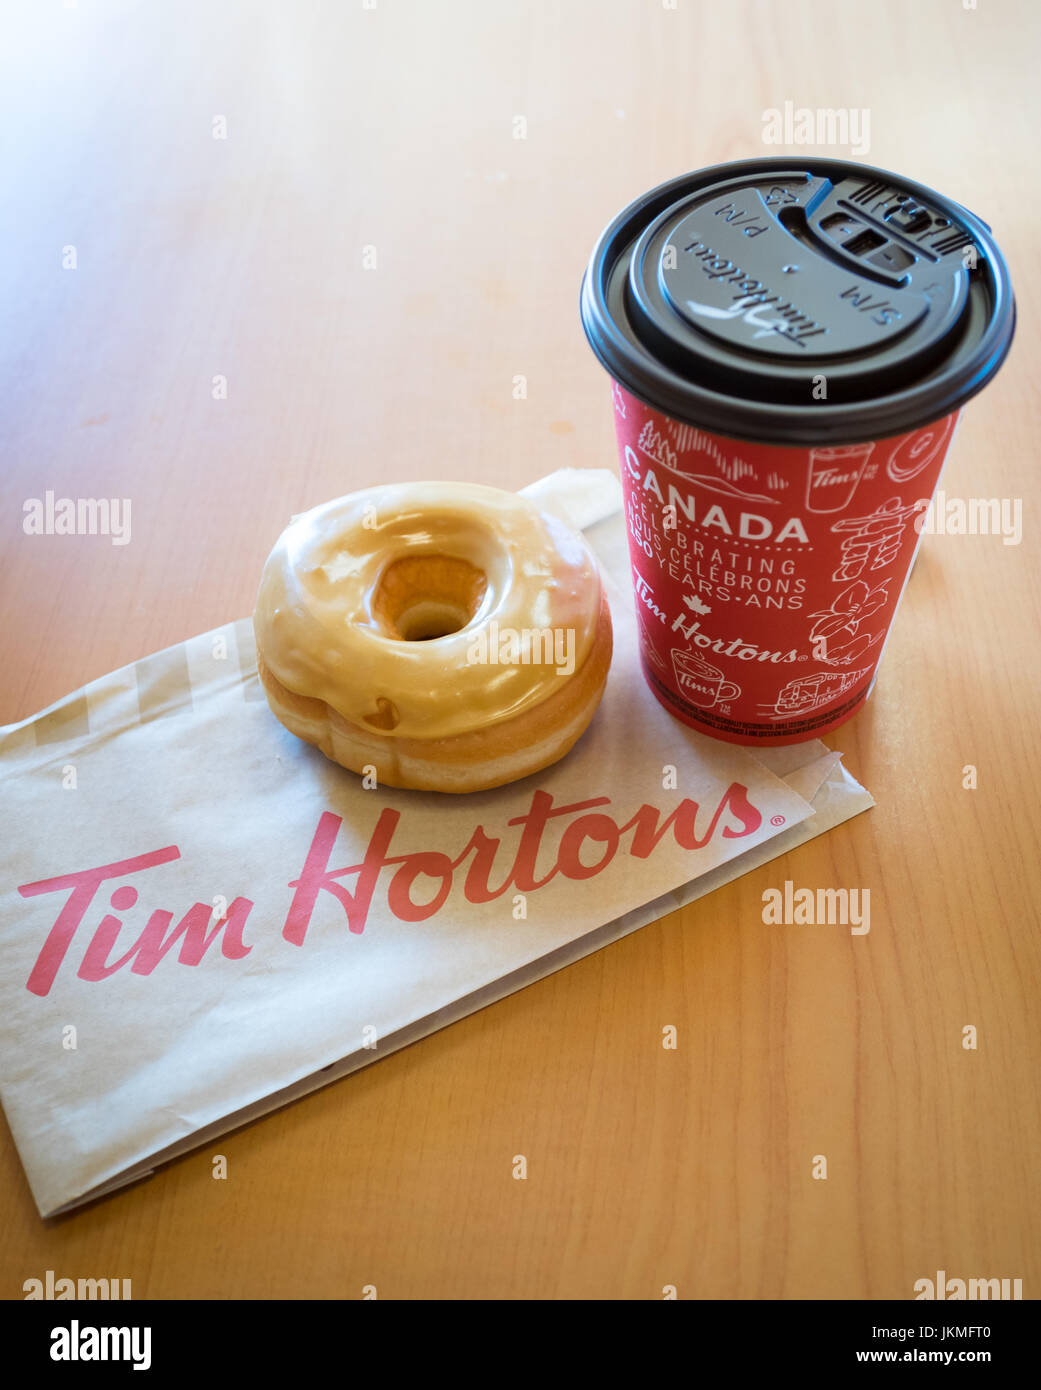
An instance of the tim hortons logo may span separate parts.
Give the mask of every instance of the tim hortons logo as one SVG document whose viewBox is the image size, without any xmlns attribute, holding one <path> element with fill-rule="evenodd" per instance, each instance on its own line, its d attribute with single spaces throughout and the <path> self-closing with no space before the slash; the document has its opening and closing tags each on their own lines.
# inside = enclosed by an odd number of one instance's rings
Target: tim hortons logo
<svg viewBox="0 0 1041 1390">
<path fill-rule="evenodd" d="M 671 625 L 671 632 L 680 632 L 685 639 L 721 655 L 731 656 L 741 660 L 776 663 L 792 663 L 800 659 L 797 651 L 794 647 L 786 652 L 761 648 L 756 643 L 744 641 L 740 636 L 734 639 L 716 638 L 702 631 L 700 618 L 685 624 L 684 614 L 679 613 Z M 694 610 L 698 602 L 696 596 L 685 596 L 684 602 Z"/>
<path fill-rule="evenodd" d="M 287 884 L 294 892 L 281 930 L 284 940 L 302 947 L 320 894 L 327 893 L 342 907 L 349 932 L 362 933 L 385 869 L 393 871 L 385 881 L 386 909 L 398 920 L 419 923 L 439 913 L 458 882 L 468 903 L 489 903 L 511 890 L 524 895 L 542 889 L 559 875 L 576 882 L 596 877 L 620 851 L 647 860 L 669 833 L 681 850 L 702 850 L 718 834 L 729 840 L 753 834 L 762 824 L 762 813 L 750 802 L 747 787 L 735 781 L 727 788 L 706 825 L 698 803 L 684 798 L 668 815 L 646 802 L 622 825 L 607 810 L 609 796 L 554 807 L 552 794 L 536 789 L 527 812 L 506 822 L 516 829 L 512 851 L 479 824 L 456 857 L 440 849 L 390 853 L 402 813 L 389 807 L 381 811 L 361 862 L 330 870 L 329 866 L 343 819 L 327 811 L 321 815 L 300 873 Z M 106 911 L 96 923 L 75 970 L 80 979 L 96 983 L 127 967 L 135 974 L 148 975 L 177 946 L 179 963 L 196 967 L 217 939 L 224 958 L 240 960 L 254 948 L 244 940 L 244 928 L 256 903 L 240 895 L 215 923 L 212 904 L 196 901 L 175 926 L 172 912 L 157 907 L 128 947 L 130 930 L 118 916 Z M 58 893 L 66 895 L 26 983 L 28 991 L 46 997 L 86 918 L 112 881 L 142 873 L 182 857 L 174 844 L 131 858 L 22 885 L 17 889 L 24 899 Z M 109 906 L 124 913 L 138 905 L 139 889 L 125 883 L 110 891 Z M 547 825 L 558 818 L 569 818 L 549 863 L 539 863 Z"/>
</svg>

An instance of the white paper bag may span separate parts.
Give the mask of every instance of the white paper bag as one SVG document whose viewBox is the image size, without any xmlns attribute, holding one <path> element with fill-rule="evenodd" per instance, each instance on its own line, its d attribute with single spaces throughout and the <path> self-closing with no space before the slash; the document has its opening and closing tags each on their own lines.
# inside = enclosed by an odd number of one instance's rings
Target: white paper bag
<svg viewBox="0 0 1041 1390">
<path fill-rule="evenodd" d="M 4 943 L 0 1025 L 0 1094 L 39 1209 L 51 1215 L 134 1179 L 168 1158 L 380 1057 L 608 943 L 872 804 L 820 743 L 757 754 L 701 736 L 670 718 L 648 691 L 639 670 L 617 479 L 593 470 L 553 475 L 530 490 L 542 504 L 585 530 L 604 561 L 615 627 L 615 656 L 603 704 L 587 733 L 561 764 L 510 786 L 463 797 L 362 787 L 362 782 L 289 734 L 270 712 L 257 679 L 250 620 L 229 624 L 106 676 L 0 735 L 9 832 L 0 848 L 0 929 Z"/>
</svg>

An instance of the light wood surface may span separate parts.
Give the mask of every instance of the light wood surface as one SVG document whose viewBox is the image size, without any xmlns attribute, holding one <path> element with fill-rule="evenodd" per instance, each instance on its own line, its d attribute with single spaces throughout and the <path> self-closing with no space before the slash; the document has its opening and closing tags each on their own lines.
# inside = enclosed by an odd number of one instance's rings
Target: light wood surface
<svg viewBox="0 0 1041 1390">
<path fill-rule="evenodd" d="M 2 1297 L 44 1273 L 132 1278 L 134 1297 L 359 1297 L 369 1284 L 384 1298 L 659 1298 L 670 1283 L 682 1298 L 908 1298 L 923 1275 L 1022 1277 L 1025 1298 L 1041 1294 L 1039 1035 L 1039 562 L 1036 104 L 1041 8 L 1008 0 L 771 4 L 644 0 L 380 0 L 376 3 L 25 3 L 6 7 L 0 73 L 3 528 L 0 723 L 21 719 L 97 675 L 251 610 L 261 563 L 289 513 L 381 479 L 460 478 L 517 487 L 557 467 L 614 463 L 609 387 L 580 330 L 579 277 L 599 229 L 632 197 L 680 171 L 762 152 L 763 110 L 784 104 L 870 110 L 869 163 L 905 172 L 963 202 L 990 222 L 1010 262 L 1021 321 L 1011 357 L 995 382 L 966 409 L 943 484 L 951 495 L 1023 498 L 1023 543 L 987 536 L 927 538 L 867 710 L 828 740 L 878 800 L 876 810 L 586 960 L 220 1142 L 230 1178 L 211 1180 L 212 1147 L 176 1162 L 145 1183 L 63 1220 L 40 1222 L 5 1126 L 1 1147 Z M 762 891 L 785 881 L 871 889 L 871 935 L 762 924 Z M 44 494 L 132 498 L 132 542 L 23 535 L 22 502 Z M 661 1049 L 663 1025 L 678 1027 L 678 1050 Z M 827 1181 L 810 1176 L 815 1154 L 828 1156 Z M 962 1049 L 964 1025 L 978 1028 L 978 1051 Z M 978 790 L 962 789 L 964 765 L 978 768 Z M 528 1180 L 510 1176 L 518 1153 L 528 1156 Z"/>
</svg>

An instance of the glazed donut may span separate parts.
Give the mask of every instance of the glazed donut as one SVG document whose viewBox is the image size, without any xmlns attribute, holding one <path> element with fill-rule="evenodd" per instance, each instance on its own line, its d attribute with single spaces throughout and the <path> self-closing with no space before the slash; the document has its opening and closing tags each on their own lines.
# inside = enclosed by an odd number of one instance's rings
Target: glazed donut
<svg viewBox="0 0 1041 1390">
<path fill-rule="evenodd" d="M 290 731 L 342 766 L 391 786 L 459 793 L 495 787 L 543 769 L 564 756 L 586 729 L 601 699 L 613 650 L 610 612 L 596 561 L 585 540 L 521 495 L 482 485 L 425 482 L 367 488 L 294 517 L 264 564 L 254 617 L 259 673 L 272 711 Z"/>
</svg>

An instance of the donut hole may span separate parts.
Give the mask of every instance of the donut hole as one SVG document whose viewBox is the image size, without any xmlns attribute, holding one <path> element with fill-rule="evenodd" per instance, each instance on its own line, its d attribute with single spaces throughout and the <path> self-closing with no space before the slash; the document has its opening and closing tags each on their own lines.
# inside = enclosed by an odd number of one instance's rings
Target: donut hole
<svg viewBox="0 0 1041 1390">
<path fill-rule="evenodd" d="M 377 586 L 373 600 L 373 612 L 377 622 L 387 636 L 409 642 L 428 641 L 451 635 L 467 626 L 479 609 L 487 587 L 485 574 L 467 561 L 437 554 L 403 557 L 387 567 Z"/>
<path fill-rule="evenodd" d="M 467 611 L 452 604 L 422 601 L 399 615 L 396 625 L 400 639 L 406 641 L 429 641 L 455 633 L 465 627 L 471 616 Z"/>
</svg>

